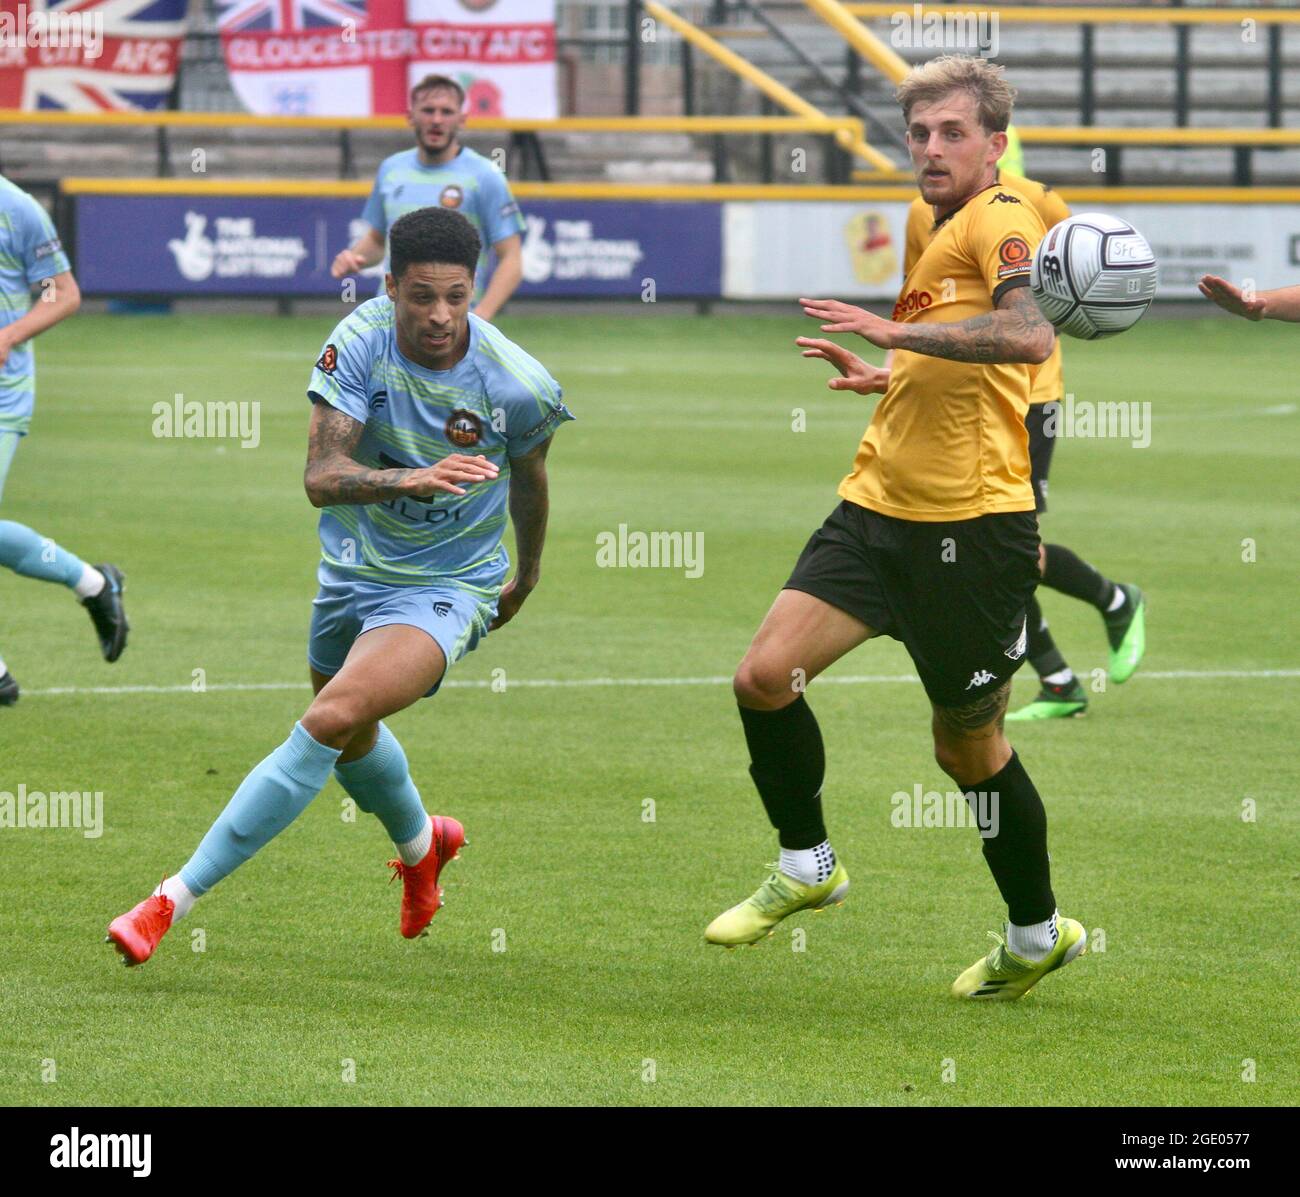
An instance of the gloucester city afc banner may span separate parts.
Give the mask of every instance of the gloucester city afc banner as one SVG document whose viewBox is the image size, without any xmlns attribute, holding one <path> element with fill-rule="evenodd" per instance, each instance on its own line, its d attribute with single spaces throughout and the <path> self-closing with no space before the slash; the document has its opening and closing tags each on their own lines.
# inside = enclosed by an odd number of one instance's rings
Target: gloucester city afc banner
<svg viewBox="0 0 1300 1197">
<path fill-rule="evenodd" d="M 188 0 L 0 0 L 0 108 L 48 109 L 86 112 L 164 108 L 174 87 L 181 40 L 184 35 Z"/>
<path fill-rule="evenodd" d="M 557 116 L 555 0 L 220 0 L 222 42 L 232 86 L 252 113 L 339 116 L 391 115 L 405 113 L 410 85 L 428 73 L 452 76 L 466 90 L 468 111 L 479 116 L 551 118 Z"/>
</svg>

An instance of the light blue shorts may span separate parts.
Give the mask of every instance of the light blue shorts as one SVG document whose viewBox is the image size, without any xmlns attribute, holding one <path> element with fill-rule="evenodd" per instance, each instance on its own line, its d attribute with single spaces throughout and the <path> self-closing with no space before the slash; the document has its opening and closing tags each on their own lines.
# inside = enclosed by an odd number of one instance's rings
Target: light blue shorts
<svg viewBox="0 0 1300 1197">
<path fill-rule="evenodd" d="M 17 432 L 5 431 L 0 431 L 0 499 L 2 499 L 6 478 L 21 437 Z"/>
<path fill-rule="evenodd" d="M 477 646 L 496 614 L 496 603 L 450 585 L 394 586 L 354 579 L 322 564 L 317 572 L 321 588 L 313 602 L 308 651 L 308 663 L 316 672 L 331 676 L 339 671 L 355 639 L 366 631 L 390 625 L 415 626 L 430 636 L 442 649 L 448 668 Z M 435 694 L 442 679 L 426 695 Z"/>
</svg>

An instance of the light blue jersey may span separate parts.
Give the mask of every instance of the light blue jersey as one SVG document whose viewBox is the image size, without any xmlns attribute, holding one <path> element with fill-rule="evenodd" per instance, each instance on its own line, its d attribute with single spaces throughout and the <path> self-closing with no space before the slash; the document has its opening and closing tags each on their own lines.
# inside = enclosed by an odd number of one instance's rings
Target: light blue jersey
<svg viewBox="0 0 1300 1197">
<path fill-rule="evenodd" d="M 429 467 L 452 453 L 483 454 L 500 468 L 496 480 L 462 484 L 465 496 L 443 493 L 428 499 L 401 498 L 380 504 L 328 506 L 321 515 L 322 576 L 397 586 L 449 585 L 493 601 L 505 579 L 510 560 L 502 540 L 506 525 L 510 458 L 526 454 L 572 416 L 563 403 L 561 387 L 540 364 L 485 320 L 469 315 L 470 340 L 466 355 L 449 371 L 432 371 L 407 360 L 397 348 L 393 303 L 385 296 L 362 303 L 334 329 L 312 374 L 308 394 L 365 424 L 355 460 L 377 469 Z"/>
<path fill-rule="evenodd" d="M 491 246 L 507 237 L 522 234 L 526 225 L 503 174 L 490 160 L 464 146 L 455 157 L 443 165 L 423 166 L 416 148 L 394 154 L 383 161 L 361 218 L 386 237 L 392 225 L 401 215 L 426 207 L 439 207 L 460 212 L 473 224 L 483 243 L 475 278 L 476 297 L 481 297 L 487 281 L 487 266 Z M 386 255 L 383 271 L 389 268 Z"/>
<path fill-rule="evenodd" d="M 48 214 L 34 198 L 4 178 L 0 176 L 0 326 L 7 326 L 24 316 L 31 307 L 31 292 L 42 280 L 70 270 L 70 264 Z M 34 403 L 35 367 L 32 343 L 29 341 L 12 349 L 0 371 L 0 432 L 14 432 L 24 436 L 30 425 Z"/>
</svg>

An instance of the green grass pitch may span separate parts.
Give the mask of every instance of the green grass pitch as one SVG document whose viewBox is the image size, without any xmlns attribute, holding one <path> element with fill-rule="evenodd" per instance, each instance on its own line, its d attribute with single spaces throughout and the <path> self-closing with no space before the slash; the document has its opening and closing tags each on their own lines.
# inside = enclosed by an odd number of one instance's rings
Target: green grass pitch
<svg viewBox="0 0 1300 1197">
<path fill-rule="evenodd" d="M 833 840 L 854 881 L 847 905 L 792 921 L 753 951 L 706 948 L 702 927 L 760 883 L 776 845 L 750 781 L 728 677 L 810 532 L 831 510 L 871 403 L 825 390 L 826 366 L 800 360 L 791 340 L 809 324 L 796 314 L 699 317 L 641 307 L 595 319 L 562 311 L 500 322 L 562 381 L 578 422 L 562 429 L 551 456 L 552 516 L 541 585 L 516 621 L 455 668 L 443 694 L 391 720 L 429 807 L 463 819 L 472 846 L 447 873 L 448 904 L 423 940 L 402 941 L 383 830 L 368 815 L 349 823 L 335 782 L 285 834 L 203 900 L 143 969 L 126 971 L 102 940 L 107 922 L 181 865 L 247 770 L 283 738 L 307 702 L 305 641 L 316 559 L 314 515 L 302 492 L 307 376 L 330 319 L 78 316 L 40 341 L 38 416 L 13 466 L 0 513 L 127 572 L 132 633 L 123 661 L 105 666 L 70 595 L 45 584 L 0 574 L 0 650 L 26 694 L 0 714 L 0 790 L 102 790 L 105 831 L 0 829 L 4 890 L 0 1102 L 25 1104 L 456 1103 L 1285 1104 L 1298 1100 L 1294 1038 L 1298 677 L 1295 330 L 1216 319 L 1147 322 L 1117 340 L 1066 346 L 1067 385 L 1079 400 L 1150 402 L 1152 444 L 1081 438 L 1059 444 L 1045 534 L 1150 594 L 1149 656 L 1132 682 L 1095 694 L 1086 720 L 1016 727 L 1011 736 L 1047 801 L 1057 897 L 1104 945 L 1008 1007 L 955 1004 L 946 989 L 1005 917 L 972 829 L 897 829 L 889 819 L 894 792 L 950 788 L 932 759 L 924 694 L 907 661 L 894 641 L 866 644 L 808 692 L 828 744 L 826 807 Z M 261 402 L 261 446 L 153 437 L 152 405 L 185 398 Z M 703 533 L 704 571 L 596 568 L 596 536 L 619 527 Z M 1081 674 L 1105 665 L 1105 641 L 1095 612 L 1052 592 L 1042 602 L 1066 656 Z M 1013 702 L 1034 692 L 1023 670 Z M 529 686 L 544 679 L 608 685 Z"/>
</svg>

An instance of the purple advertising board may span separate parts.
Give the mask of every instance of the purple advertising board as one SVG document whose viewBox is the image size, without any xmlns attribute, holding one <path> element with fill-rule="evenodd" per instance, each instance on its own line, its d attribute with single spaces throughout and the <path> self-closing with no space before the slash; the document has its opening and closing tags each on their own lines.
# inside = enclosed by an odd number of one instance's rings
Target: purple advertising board
<svg viewBox="0 0 1300 1197">
<path fill-rule="evenodd" d="M 366 227 L 360 223 L 360 202 L 350 199 L 294 197 L 82 195 L 76 197 L 75 269 L 81 289 L 89 294 L 174 296 L 215 295 L 310 296 L 339 294 L 340 283 L 328 273 L 333 257 Z M 722 208 L 718 203 L 538 200 L 525 202 L 524 277 L 519 296 L 610 297 L 718 297 L 722 283 Z M 358 298 L 367 298 L 379 289 L 378 275 L 359 279 Z"/>
</svg>

